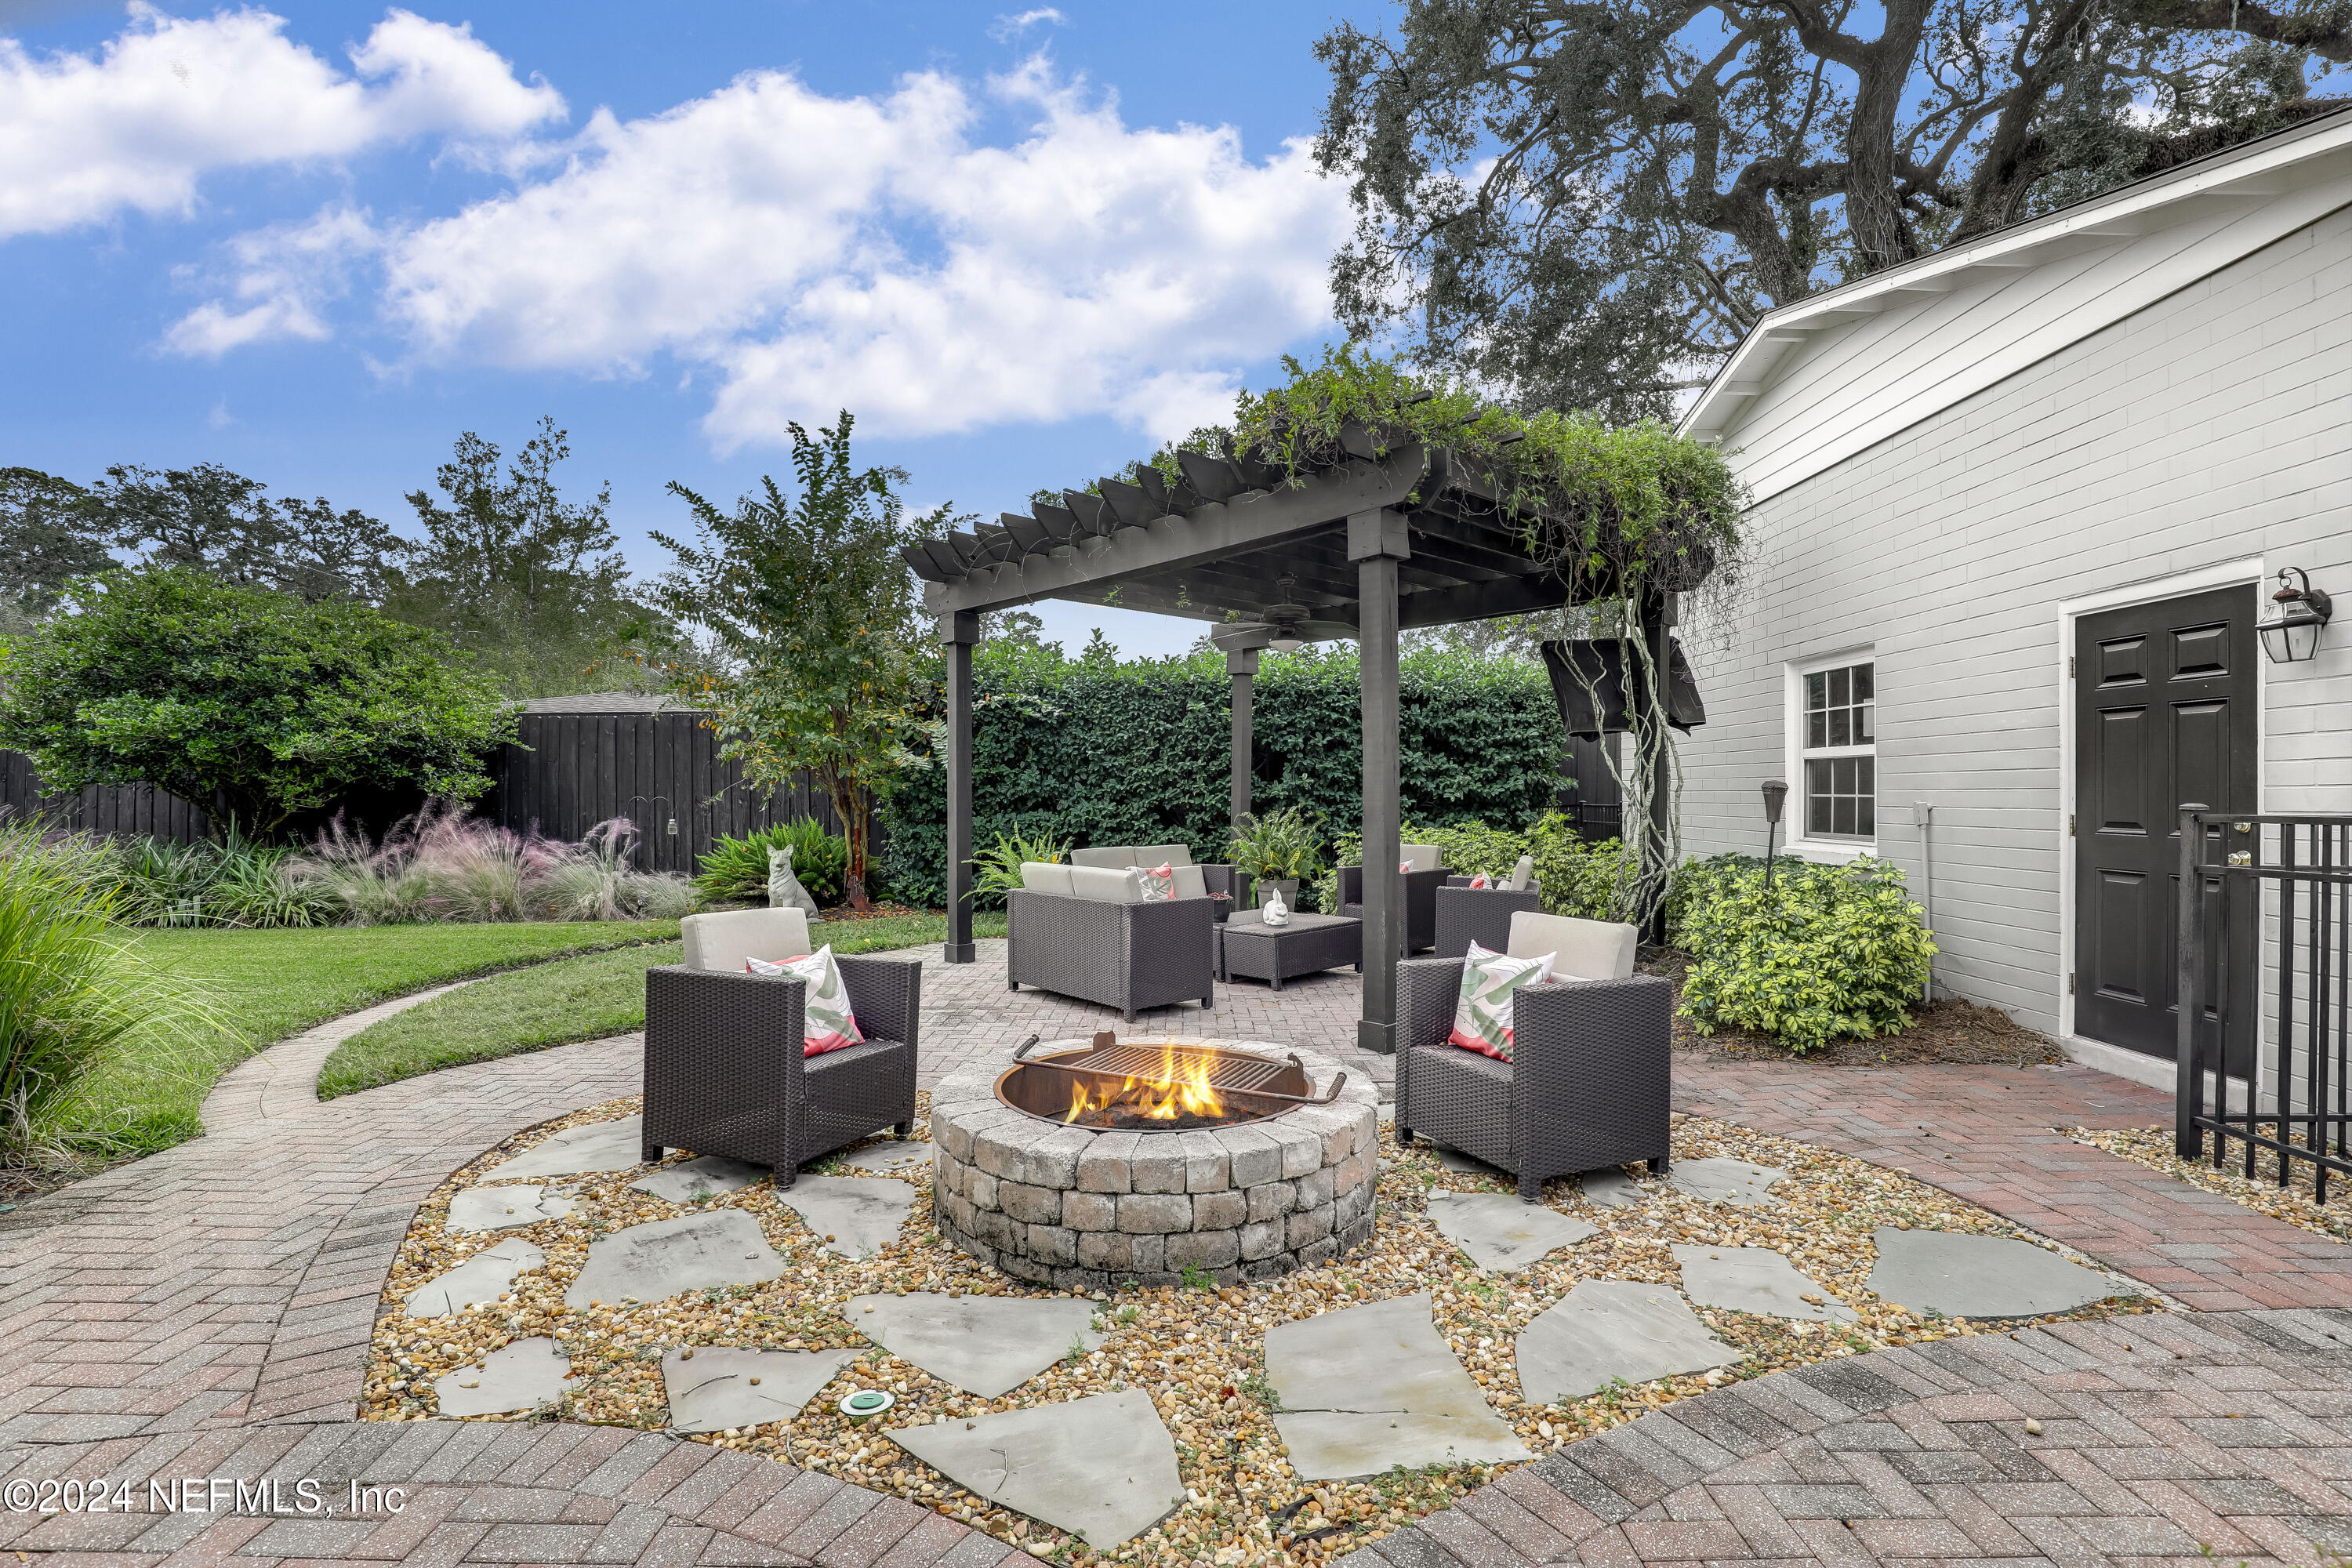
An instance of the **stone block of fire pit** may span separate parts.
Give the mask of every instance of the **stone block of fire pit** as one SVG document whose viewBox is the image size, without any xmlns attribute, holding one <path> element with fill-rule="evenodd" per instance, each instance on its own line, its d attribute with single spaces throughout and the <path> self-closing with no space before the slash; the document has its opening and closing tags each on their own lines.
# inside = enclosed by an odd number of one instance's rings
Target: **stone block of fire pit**
<svg viewBox="0 0 2352 1568">
<path fill-rule="evenodd" d="M 1107 1290 L 1130 1279 L 1146 1286 L 1180 1284 L 1188 1270 L 1206 1270 L 1223 1285 L 1268 1279 L 1329 1261 L 1369 1240 L 1374 1222 L 1379 1100 L 1374 1083 L 1350 1074 L 1328 1105 L 1234 1095 L 1214 1105 L 1191 1095 L 1178 1107 L 1143 1090 L 1135 1104 L 1181 1110 L 1187 1125 L 1160 1131 L 1078 1125 L 1014 1109 L 997 1094 L 1003 1059 L 952 1073 L 934 1091 L 931 1111 L 936 1221 L 942 1235 L 975 1257 L 1016 1278 L 1068 1289 Z M 1174 1048 L 1205 1047 L 1286 1064 L 1296 1055 L 1310 1098 L 1322 1097 L 1345 1070 L 1330 1058 L 1262 1042 L 1183 1041 Z M 1039 1046 L 1031 1058 L 1083 1050 L 1087 1042 L 1073 1039 Z M 1221 1113 L 1258 1116 L 1246 1125 L 1199 1126 Z"/>
</svg>

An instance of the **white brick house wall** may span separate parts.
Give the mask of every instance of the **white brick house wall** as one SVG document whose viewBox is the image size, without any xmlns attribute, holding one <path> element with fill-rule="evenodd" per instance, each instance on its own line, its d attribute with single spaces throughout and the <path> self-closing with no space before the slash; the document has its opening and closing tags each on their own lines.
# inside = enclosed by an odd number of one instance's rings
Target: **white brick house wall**
<svg viewBox="0 0 2352 1568">
<path fill-rule="evenodd" d="M 1877 660 L 1878 851 L 1918 880 L 1921 846 L 1910 803 L 1933 804 L 1938 988 L 2005 1009 L 2027 1026 L 2058 1035 L 2072 1022 L 2064 984 L 2071 946 L 2067 607 L 2146 584 L 2148 599 L 2299 565 L 2340 605 L 2315 663 L 2262 667 L 2262 808 L 2352 812 L 2352 209 L 2340 207 L 1765 498 L 1753 509 L 1750 583 L 1725 647 L 1695 633 L 1691 651 L 1711 721 L 1685 743 L 1684 838 L 1690 853 L 1762 849 L 1761 780 L 1790 778 L 1783 698 L 1789 662 L 1866 646 Z M 1719 432 L 1738 468 L 1742 432 L 1788 423 L 1769 384 Z"/>
</svg>

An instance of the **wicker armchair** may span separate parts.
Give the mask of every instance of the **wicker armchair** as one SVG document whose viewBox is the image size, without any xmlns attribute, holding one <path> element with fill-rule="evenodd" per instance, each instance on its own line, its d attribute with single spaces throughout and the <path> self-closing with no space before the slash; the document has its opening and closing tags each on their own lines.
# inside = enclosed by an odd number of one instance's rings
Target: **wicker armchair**
<svg viewBox="0 0 2352 1568">
<path fill-rule="evenodd" d="M 1516 1174 L 1523 1201 L 1538 1202 L 1544 1181 L 1643 1159 L 1656 1174 L 1669 1166 L 1671 985 L 1661 977 L 1632 975 L 1635 928 L 1524 913 L 1515 915 L 1506 950 L 1519 957 L 1555 952 L 1555 974 L 1597 970 L 1601 979 L 1564 977 L 1516 993 L 1513 1060 L 1507 1063 L 1447 1043 L 1460 991 L 1464 961 L 1458 958 L 1412 959 L 1399 965 L 1399 1049 L 1396 1058 L 1396 1135 L 1402 1147 L 1414 1132 Z"/>
<path fill-rule="evenodd" d="M 747 956 L 774 962 L 812 952 L 804 917 L 796 910 L 765 910 L 689 917 L 683 923 L 687 963 L 648 970 L 644 1077 L 644 1158 L 656 1162 L 669 1147 L 727 1156 L 770 1167 L 779 1186 L 792 1186 L 802 1163 L 887 1127 L 905 1135 L 915 1119 L 921 963 L 918 959 L 880 956 L 835 958 L 864 1042 L 812 1058 L 803 1056 L 805 982 L 743 973 Z"/>
<path fill-rule="evenodd" d="M 1472 889 L 1466 878 L 1452 877 L 1433 892 L 1435 955 L 1442 957 L 1463 957 L 1473 941 L 1489 951 L 1505 951 L 1508 941 L 1511 918 L 1518 912 L 1542 912 L 1540 880 L 1530 877 L 1524 889 L 1505 886 Z"/>
<path fill-rule="evenodd" d="M 1454 874 L 1441 865 L 1441 853 L 1435 846 L 1402 845 L 1403 858 L 1414 868 L 1403 873 L 1404 931 L 1400 950 L 1405 956 L 1433 947 L 1437 941 L 1436 892 Z M 1361 865 L 1339 868 L 1339 915 L 1360 919 L 1364 916 Z"/>
<path fill-rule="evenodd" d="M 1193 1000 L 1213 1006 L 1215 950 L 1212 903 L 1204 895 L 1146 902 L 1133 871 L 1120 867 L 1030 863 L 1022 867 L 1026 886 L 1007 892 L 1007 989 L 1028 984 L 1054 993 L 1120 1009 L 1130 1023 L 1139 1010 Z"/>
</svg>

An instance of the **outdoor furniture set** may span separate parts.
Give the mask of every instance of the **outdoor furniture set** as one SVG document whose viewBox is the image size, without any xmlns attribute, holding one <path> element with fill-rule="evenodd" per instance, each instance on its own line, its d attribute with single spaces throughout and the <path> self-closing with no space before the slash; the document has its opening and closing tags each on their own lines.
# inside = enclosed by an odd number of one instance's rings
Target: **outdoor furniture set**
<svg viewBox="0 0 2352 1568">
<path fill-rule="evenodd" d="M 1533 875 L 1532 857 L 1522 856 L 1510 877 L 1495 880 L 1486 887 L 1473 887 L 1475 879 L 1454 875 L 1434 890 L 1434 952 L 1441 957 L 1463 957 L 1473 942 L 1491 951 L 1503 951 L 1508 941 L 1511 918 L 1518 912 L 1542 913 L 1540 879 Z"/>
<path fill-rule="evenodd" d="M 1401 846 L 1403 883 L 1403 933 L 1400 952 L 1406 956 L 1432 947 L 1437 939 L 1435 894 L 1454 875 L 1442 865 L 1442 850 L 1435 846 L 1407 843 Z M 1339 868 L 1339 914 L 1360 920 L 1364 913 L 1361 865 Z"/>
</svg>

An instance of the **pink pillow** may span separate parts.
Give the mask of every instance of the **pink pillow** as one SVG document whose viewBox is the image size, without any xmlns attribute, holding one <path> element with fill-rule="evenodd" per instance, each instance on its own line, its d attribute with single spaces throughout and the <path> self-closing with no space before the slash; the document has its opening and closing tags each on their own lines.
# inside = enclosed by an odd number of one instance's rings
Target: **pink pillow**
<svg viewBox="0 0 2352 1568">
<path fill-rule="evenodd" d="M 1410 874 L 1415 869 L 1411 858 L 1402 859 L 1400 865 L 1400 874 Z"/>
<path fill-rule="evenodd" d="M 812 1057 L 862 1043 L 864 1037 L 856 1021 L 829 942 L 815 954 L 790 958 L 778 964 L 747 957 L 745 973 L 755 975 L 793 977 L 805 981 L 803 1057 Z"/>
<path fill-rule="evenodd" d="M 1155 868 L 1139 868 L 1143 901 L 1171 901 L 1176 898 L 1172 861 Z"/>
<path fill-rule="evenodd" d="M 1481 873 L 1474 876 L 1469 881 L 1467 885 L 1471 889 L 1485 889 L 1493 886 L 1487 874 Z"/>
</svg>

